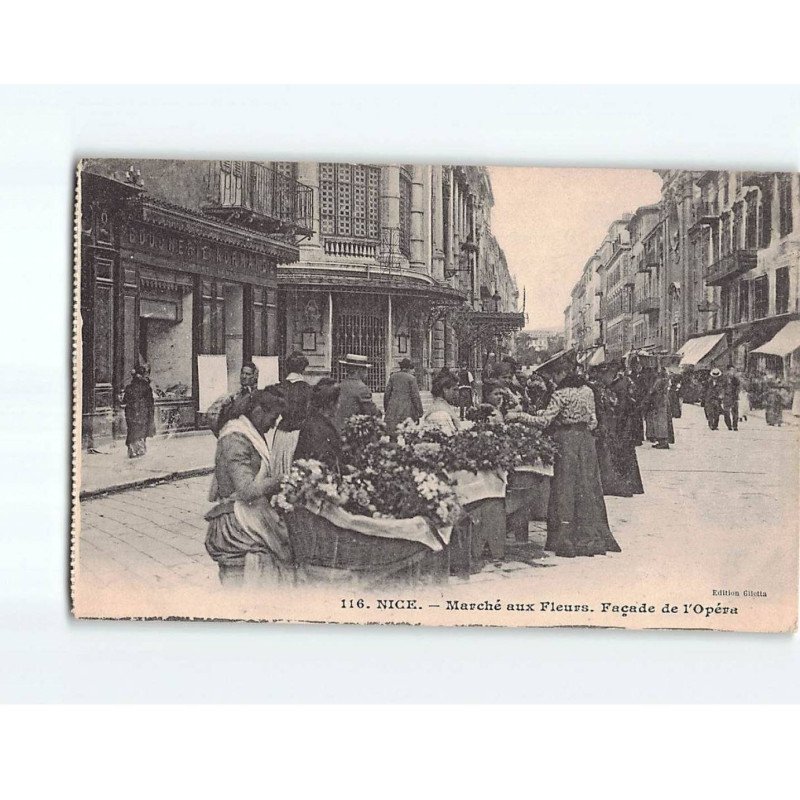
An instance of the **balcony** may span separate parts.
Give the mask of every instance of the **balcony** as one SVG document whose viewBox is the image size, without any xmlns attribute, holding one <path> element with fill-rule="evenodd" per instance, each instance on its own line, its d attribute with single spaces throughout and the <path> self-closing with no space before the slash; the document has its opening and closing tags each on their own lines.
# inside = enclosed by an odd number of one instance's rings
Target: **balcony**
<svg viewBox="0 0 800 800">
<path fill-rule="evenodd" d="M 637 265 L 637 272 L 642 273 L 649 274 L 650 270 L 658 268 L 660 265 L 660 260 L 656 253 L 645 253 Z"/>
<path fill-rule="evenodd" d="M 742 248 L 722 257 L 705 269 L 705 280 L 707 285 L 719 285 L 731 279 L 756 267 L 757 263 L 757 250 Z"/>
<path fill-rule="evenodd" d="M 690 230 L 700 226 L 716 224 L 719 220 L 719 211 L 716 203 L 707 201 L 701 201 L 693 208 L 693 218 Z"/>
<path fill-rule="evenodd" d="M 636 311 L 643 314 L 656 312 L 660 312 L 660 301 L 658 297 L 653 295 L 649 295 L 641 297 L 636 300 Z"/>
<path fill-rule="evenodd" d="M 212 175 L 212 200 L 204 209 L 205 213 L 227 222 L 232 222 L 272 234 L 309 236 L 313 231 L 313 192 L 311 188 L 288 176 L 271 169 L 257 162 L 228 162 L 242 165 L 235 171 L 219 166 Z"/>
<path fill-rule="evenodd" d="M 631 249 L 631 245 L 629 241 L 623 241 L 621 236 L 616 236 L 612 241 L 612 258 L 616 256 L 617 254 Z"/>
<path fill-rule="evenodd" d="M 378 256 L 379 245 L 378 241 L 362 239 L 341 237 L 325 237 L 323 244 L 323 248 L 325 255 L 337 257 L 360 259 L 374 259 Z"/>
</svg>

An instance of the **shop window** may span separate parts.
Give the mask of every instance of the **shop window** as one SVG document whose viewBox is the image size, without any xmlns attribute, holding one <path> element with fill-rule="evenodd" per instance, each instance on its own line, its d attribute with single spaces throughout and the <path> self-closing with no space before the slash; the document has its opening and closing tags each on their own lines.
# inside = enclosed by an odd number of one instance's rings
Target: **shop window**
<svg viewBox="0 0 800 800">
<path fill-rule="evenodd" d="M 782 267 L 776 270 L 776 314 L 783 314 L 789 311 L 789 267 Z"/>
<path fill-rule="evenodd" d="M 752 281 L 753 287 L 753 313 L 754 319 L 760 319 L 768 316 L 769 290 L 768 276 L 762 276 Z"/>
<path fill-rule="evenodd" d="M 138 308 L 138 359 L 150 365 L 150 377 L 156 397 L 160 399 L 182 399 L 191 396 L 192 374 L 192 326 L 193 282 L 191 276 L 178 272 L 158 271 L 142 267 L 140 275 L 140 294 Z"/>
<path fill-rule="evenodd" d="M 791 174 L 782 174 L 778 176 L 779 188 L 779 231 L 781 238 L 792 232 L 793 228 L 792 211 L 792 194 L 791 190 L 792 180 Z"/>
<path fill-rule="evenodd" d="M 320 163 L 319 170 L 320 214 L 322 233 L 326 235 L 361 238 L 379 240 L 379 220 L 380 168 L 366 165 L 357 165 L 330 163 Z"/>
</svg>

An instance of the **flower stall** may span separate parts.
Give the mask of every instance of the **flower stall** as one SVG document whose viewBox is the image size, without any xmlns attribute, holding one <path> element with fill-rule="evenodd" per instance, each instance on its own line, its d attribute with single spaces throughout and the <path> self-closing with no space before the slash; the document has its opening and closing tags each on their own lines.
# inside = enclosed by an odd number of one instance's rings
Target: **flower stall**
<svg viewBox="0 0 800 800">
<path fill-rule="evenodd" d="M 554 453 L 551 440 L 530 426 L 516 422 L 508 424 L 478 410 L 473 419 L 464 421 L 455 435 L 410 419 L 398 426 L 395 440 L 388 437 L 383 421 L 367 415 L 352 416 L 344 425 L 341 469 L 335 471 L 316 461 L 296 461 L 271 503 L 284 516 L 290 533 L 294 559 L 301 578 L 364 582 L 445 580 L 449 574 L 467 576 L 481 569 L 486 559 L 503 559 L 508 518 L 523 518 L 527 539 L 527 517 L 531 508 L 531 486 L 522 475 L 546 475 Z M 507 486 L 517 487 L 509 496 Z"/>
<path fill-rule="evenodd" d="M 390 441 L 380 420 L 360 415 L 349 419 L 343 432 L 345 463 L 340 471 L 334 471 L 315 461 L 297 461 L 282 482 L 280 490 L 272 499 L 272 505 L 285 516 L 300 579 L 376 583 L 395 580 L 409 582 L 446 578 L 448 551 L 453 525 L 463 514 L 450 478 L 430 468 L 431 459 L 419 458 L 411 446 Z"/>
<path fill-rule="evenodd" d="M 524 525 L 525 539 L 527 535 L 528 514 L 532 513 L 539 497 L 538 479 L 546 480 L 548 490 L 555 450 L 551 439 L 522 420 L 506 423 L 499 419 L 493 408 L 481 406 L 471 411 L 469 417 L 455 434 L 449 436 L 440 431 L 407 421 L 398 430 L 403 442 L 416 448 L 437 446 L 435 467 L 445 470 L 455 482 L 456 495 L 465 511 L 465 517 L 456 525 L 450 549 L 451 573 L 465 575 L 481 570 L 486 555 L 493 560 L 501 560 L 505 554 L 505 544 L 508 520 L 518 526 Z"/>
</svg>

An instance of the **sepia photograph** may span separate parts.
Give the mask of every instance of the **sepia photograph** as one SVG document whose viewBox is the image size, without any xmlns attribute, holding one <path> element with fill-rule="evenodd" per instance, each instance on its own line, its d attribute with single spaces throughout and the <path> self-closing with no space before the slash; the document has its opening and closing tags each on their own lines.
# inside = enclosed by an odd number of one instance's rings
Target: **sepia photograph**
<svg viewBox="0 0 800 800">
<path fill-rule="evenodd" d="M 800 178 L 789 172 L 157 159 L 82 158 L 76 176 L 73 374 L 72 612 L 77 618 L 166 618 L 471 626 L 662 628 L 776 632 L 796 631 L 798 579 L 798 432 L 800 424 Z"/>
</svg>

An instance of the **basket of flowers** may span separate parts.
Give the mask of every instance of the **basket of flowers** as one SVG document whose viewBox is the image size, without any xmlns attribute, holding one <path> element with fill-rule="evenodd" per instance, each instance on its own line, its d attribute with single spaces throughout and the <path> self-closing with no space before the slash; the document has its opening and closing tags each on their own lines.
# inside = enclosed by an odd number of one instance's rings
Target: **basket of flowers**
<svg viewBox="0 0 800 800">
<path fill-rule="evenodd" d="M 314 574 L 337 580 L 354 578 L 373 582 L 388 578 L 405 579 L 419 577 L 424 570 L 426 560 L 438 563 L 430 554 L 443 554 L 449 543 L 453 525 L 462 512 L 451 481 L 447 476 L 416 459 L 412 448 L 389 441 L 381 421 L 359 415 L 346 422 L 343 434 L 345 463 L 338 473 L 315 461 L 296 461 L 271 503 L 286 519 L 297 565 Z"/>
</svg>

